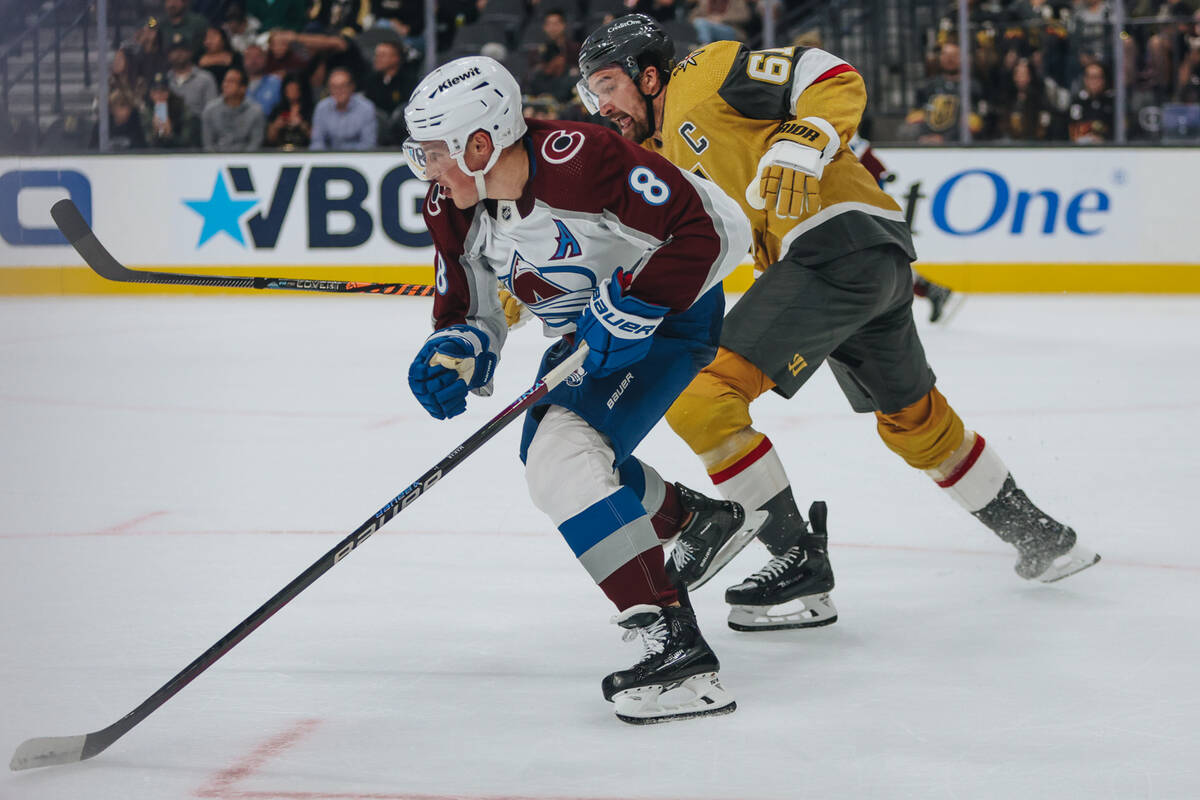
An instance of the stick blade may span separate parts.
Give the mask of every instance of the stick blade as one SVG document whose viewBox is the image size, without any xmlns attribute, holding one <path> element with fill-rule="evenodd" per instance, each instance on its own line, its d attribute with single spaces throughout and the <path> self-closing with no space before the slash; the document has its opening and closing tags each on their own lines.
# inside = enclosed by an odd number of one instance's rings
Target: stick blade
<svg viewBox="0 0 1200 800">
<path fill-rule="evenodd" d="M 15 752 L 10 763 L 10 769 L 14 771 L 79 762 L 84 759 L 83 753 L 86 735 L 64 737 L 41 737 L 27 740 L 20 745 Z"/>
<path fill-rule="evenodd" d="M 73 245 L 91 232 L 87 223 L 78 209 L 70 199 L 61 199 L 51 207 L 51 215 L 63 236 Z"/>
</svg>

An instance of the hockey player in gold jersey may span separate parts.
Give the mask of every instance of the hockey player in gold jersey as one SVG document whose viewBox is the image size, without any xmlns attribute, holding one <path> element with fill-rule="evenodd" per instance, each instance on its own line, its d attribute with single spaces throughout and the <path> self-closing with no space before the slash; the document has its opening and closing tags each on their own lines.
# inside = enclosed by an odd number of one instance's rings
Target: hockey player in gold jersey
<svg viewBox="0 0 1200 800">
<path fill-rule="evenodd" d="M 797 47 L 752 51 L 737 42 L 712 42 L 675 63 L 673 43 L 658 24 L 641 14 L 615 19 L 590 35 L 581 50 L 579 91 L 587 106 L 616 124 L 623 135 L 665 155 L 678 166 L 711 179 L 740 204 L 753 227 L 753 259 L 761 275 L 725 318 L 717 357 L 680 396 L 666 416 L 670 424 L 701 459 L 720 492 L 765 520 L 757 535 L 773 556 L 766 566 L 726 592 L 731 627 L 745 631 L 825 625 L 837 620 L 829 593 L 835 584 L 827 553 L 824 503 L 813 503 L 811 532 L 796 506 L 780 457 L 767 437 L 752 426 L 749 403 L 771 389 L 788 398 L 826 361 L 855 412 L 874 412 L 883 443 L 913 467 L 924 471 L 948 494 L 1018 552 L 1017 573 L 1028 580 L 1055 581 L 1094 564 L 1100 557 L 1077 544 L 1074 531 L 1038 509 L 1018 486 L 994 449 L 965 425 L 937 389 L 913 320 L 910 264 L 916 257 L 904 214 L 848 149 L 867 101 L 863 79 L 851 65 L 822 49 Z M 675 564 L 682 579 L 691 581 L 687 563 Z"/>
</svg>

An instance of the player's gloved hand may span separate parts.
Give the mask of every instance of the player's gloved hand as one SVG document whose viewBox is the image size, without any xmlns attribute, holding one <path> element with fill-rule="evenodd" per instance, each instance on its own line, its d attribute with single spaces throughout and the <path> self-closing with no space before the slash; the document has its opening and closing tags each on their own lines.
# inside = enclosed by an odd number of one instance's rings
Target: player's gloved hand
<svg viewBox="0 0 1200 800">
<path fill-rule="evenodd" d="M 840 139 L 832 125 L 819 117 L 807 117 L 802 120 L 783 123 L 774 136 L 758 164 L 755 177 L 746 188 L 746 202 L 756 210 L 771 209 L 781 218 L 798 218 L 820 210 L 819 181 L 825 167 L 835 156 L 840 146 Z"/>
<path fill-rule="evenodd" d="M 600 284 L 576 325 L 577 339 L 586 343 L 590 350 L 583 363 L 584 370 L 590 375 L 601 377 L 628 366 L 644 358 L 652 345 L 652 335 L 670 309 L 623 294 L 622 283 L 623 269 Z"/>
<path fill-rule="evenodd" d="M 505 315 L 506 323 L 509 329 L 519 328 L 532 314 L 522 302 L 504 288 L 499 288 L 498 296 Z"/>
<path fill-rule="evenodd" d="M 410 366 L 409 375 L 410 389 L 421 404 L 434 418 L 444 419 L 456 416 L 466 410 L 466 394 L 473 389 L 483 391 L 490 383 L 498 358 L 489 348 L 490 340 L 485 332 L 469 325 L 455 325 L 437 331 L 428 338 Z"/>
</svg>

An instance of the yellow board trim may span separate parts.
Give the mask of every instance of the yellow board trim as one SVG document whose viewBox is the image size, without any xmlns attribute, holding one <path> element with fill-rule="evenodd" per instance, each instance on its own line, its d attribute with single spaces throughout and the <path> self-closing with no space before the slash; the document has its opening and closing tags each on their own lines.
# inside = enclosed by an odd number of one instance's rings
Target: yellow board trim
<svg viewBox="0 0 1200 800">
<path fill-rule="evenodd" d="M 244 289 L 113 282 L 102 278 L 86 267 L 65 267 L 0 268 L 0 296 L 22 296 L 78 294 L 230 294 L 265 293 L 252 289 Z M 433 284 L 434 272 L 432 266 L 392 265 L 313 266 L 225 265 L 219 267 L 138 265 L 133 269 L 205 275 L 319 279 L 345 281 Z M 307 295 L 308 291 L 271 291 L 270 294 Z"/>
<path fill-rule="evenodd" d="M 933 281 L 957 291 L 972 293 L 1126 293 L 1181 294 L 1200 293 L 1200 264 L 1135 264 L 993 263 L 947 264 L 920 262 L 914 265 L 921 274 Z M 754 276 L 752 266 L 742 265 L 724 281 L 726 292 L 745 292 L 753 282 Z"/>
<path fill-rule="evenodd" d="M 977 263 L 958 265 L 920 262 L 914 265 L 919 272 L 930 280 L 958 291 L 969 293 L 1005 292 L 1010 293 L 1136 293 L 1169 294 L 1200 293 L 1200 264 L 1135 264 L 1053 263 L 1031 264 Z"/>
<path fill-rule="evenodd" d="M 957 291 L 975 293 L 1126 293 L 1181 294 L 1200 293 L 1200 264 L 1022 264 L 1000 263 L 947 264 L 922 262 L 915 266 L 923 276 Z M 0 268 L 0 296 L 76 295 L 80 294 L 244 294 L 253 290 L 108 282 L 85 267 L 57 267 Z M 327 265 L 284 267 L 264 265 L 227 265 L 212 267 L 136 265 L 139 269 L 207 275 L 255 276 L 427 284 L 434 283 L 433 267 L 425 265 Z M 754 268 L 748 263 L 739 266 L 723 283 L 728 293 L 744 293 L 754 282 Z M 270 292 L 274 294 L 309 294 L 305 292 Z"/>
</svg>

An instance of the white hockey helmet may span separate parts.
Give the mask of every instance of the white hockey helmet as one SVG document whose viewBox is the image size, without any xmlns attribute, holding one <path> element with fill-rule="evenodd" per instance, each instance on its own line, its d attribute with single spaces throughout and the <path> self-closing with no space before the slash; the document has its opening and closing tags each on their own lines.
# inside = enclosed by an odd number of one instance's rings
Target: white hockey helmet
<svg viewBox="0 0 1200 800">
<path fill-rule="evenodd" d="M 404 112 L 410 138 L 404 143 L 404 151 L 411 168 L 419 179 L 428 180 L 425 152 L 420 143 L 444 141 L 451 157 L 466 174 L 474 176 L 481 200 L 486 196 L 483 186 L 483 177 L 495 164 L 502 149 L 520 140 L 527 129 L 522 113 L 522 94 L 516 79 L 496 60 L 482 56 L 470 56 L 454 60 L 437 68 L 423 79 L 414 90 Z M 479 171 L 469 170 L 462 157 L 471 134 L 481 130 L 489 134 L 495 148 L 488 163 Z"/>
</svg>

